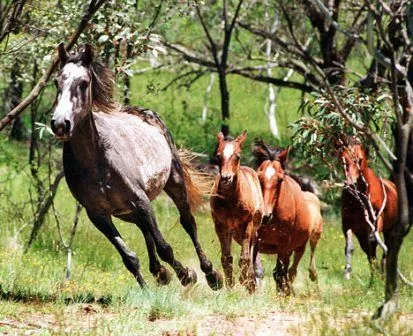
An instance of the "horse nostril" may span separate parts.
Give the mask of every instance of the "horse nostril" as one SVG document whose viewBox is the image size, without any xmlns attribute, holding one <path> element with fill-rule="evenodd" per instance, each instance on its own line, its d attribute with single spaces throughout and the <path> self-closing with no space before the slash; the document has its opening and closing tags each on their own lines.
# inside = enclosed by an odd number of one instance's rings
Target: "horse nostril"
<svg viewBox="0 0 413 336">
<path fill-rule="evenodd" d="M 55 121 L 53 118 L 50 123 L 51 124 L 51 128 L 54 134 L 55 132 L 56 134 L 56 126 Z"/>
<path fill-rule="evenodd" d="M 69 133 L 71 128 L 71 124 L 69 120 L 65 120 L 65 132 L 68 134 Z"/>
</svg>

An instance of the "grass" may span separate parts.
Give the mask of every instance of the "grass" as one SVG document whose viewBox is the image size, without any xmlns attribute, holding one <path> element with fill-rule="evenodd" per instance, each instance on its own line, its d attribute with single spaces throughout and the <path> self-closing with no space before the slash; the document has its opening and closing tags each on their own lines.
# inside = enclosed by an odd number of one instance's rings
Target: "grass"
<svg viewBox="0 0 413 336">
<path fill-rule="evenodd" d="M 285 298 L 277 294 L 271 274 L 275 261 L 274 256 L 264 256 L 266 276 L 261 287 L 255 295 L 249 295 L 239 284 L 231 291 L 223 290 L 215 293 L 209 289 L 203 276 L 190 241 L 178 221 L 178 215 L 171 201 L 164 194 L 154 205 L 160 227 L 166 238 L 173 246 L 178 259 L 197 270 L 199 281 L 193 288 L 182 288 L 176 278 L 166 287 L 157 287 L 148 270 L 148 262 L 143 239 L 138 229 L 133 225 L 121 222 L 116 223 L 127 243 L 140 257 L 143 275 L 149 284 L 149 291 L 141 290 L 124 267 L 116 251 L 82 214 L 75 242 L 73 275 L 70 281 L 64 282 L 66 258 L 57 234 L 54 221 L 50 217 L 34 246 L 24 255 L 23 250 L 29 234 L 28 227 L 16 233 L 26 219 L 8 217 L 7 212 L 3 212 L 2 235 L 0 239 L 0 321 L 14 321 L 0 326 L 2 332 L 41 330 L 45 334 L 105 334 L 123 335 L 128 334 L 160 334 L 164 332 L 211 334 L 220 332 L 221 328 L 242 328 L 247 334 L 268 324 L 273 328 L 272 319 L 284 316 L 287 321 L 298 316 L 298 323 L 292 323 L 283 331 L 295 334 L 376 334 L 377 331 L 407 333 L 411 323 L 402 323 L 403 315 L 413 311 L 413 289 L 401 286 L 401 311 L 391 324 L 375 325 L 368 318 L 383 300 L 383 281 L 378 277 L 373 284 L 369 284 L 369 266 L 358 245 L 355 252 L 353 278 L 345 282 L 342 275 L 344 262 L 343 252 L 344 240 L 340 231 L 339 218 L 332 216 L 325 216 L 325 231 L 317 249 L 318 284 L 309 282 L 307 274 L 309 256 L 307 251 L 300 265 L 298 277 L 294 285 L 295 295 Z M 220 269 L 219 244 L 215 235 L 210 214 L 206 211 L 197 215 L 202 244 L 215 265 Z M 60 188 L 56 203 L 66 237 L 69 232 L 75 205 L 65 184 Z M 408 252 L 413 246 L 412 238 L 408 237 L 401 251 L 400 267 L 409 278 L 413 278 L 413 271 Z M 233 251 L 236 259 L 240 251 L 237 245 Z"/>
<path fill-rule="evenodd" d="M 295 295 L 287 298 L 278 295 L 270 272 L 276 263 L 274 256 L 263 256 L 267 276 L 255 295 L 250 295 L 238 284 L 232 291 L 222 290 L 216 293 L 209 289 L 200 269 L 192 244 L 179 223 L 177 211 L 165 194 L 153 203 L 161 231 L 174 248 L 177 259 L 197 270 L 198 284 L 191 288 L 182 288 L 175 276 L 168 287 L 157 287 L 148 269 L 147 253 L 142 235 L 134 225 L 115 221 L 128 246 L 134 250 L 140 258 L 143 276 L 149 285 L 149 291 L 142 291 L 125 268 L 118 254 L 108 241 L 97 231 L 82 212 L 74 247 L 72 278 L 64 282 L 66 255 L 58 234 L 53 216 L 49 216 L 36 241 L 28 253 L 23 253 L 30 231 L 30 225 L 33 216 L 29 200 L 33 190 L 27 165 L 22 167 L 28 149 L 23 145 L 9 142 L 2 138 L 0 142 L 0 217 L 2 221 L 0 240 L 0 332 L 15 334 L 38 332 L 44 335 L 79 334 L 147 335 L 194 334 L 273 334 L 275 329 L 281 334 L 315 335 L 412 334 L 413 290 L 402 285 L 400 289 L 401 309 L 397 316 L 386 324 L 371 323 L 370 317 L 383 300 L 383 280 L 378 277 L 372 285 L 369 280 L 369 265 L 357 243 L 353 264 L 353 278 L 349 281 L 343 281 L 344 245 L 337 209 L 333 209 L 333 215 L 325 215 L 325 230 L 317 250 L 318 284 L 308 281 L 308 250 L 299 267 L 299 274 L 294 285 Z M 152 108 L 164 118 L 178 144 L 190 147 L 199 152 L 210 152 L 214 149 L 215 134 L 219 126 L 219 99 L 216 82 L 209 101 L 209 119 L 203 124 L 200 119 L 203 103 L 203 95 L 209 79 L 205 77 L 196 82 L 190 91 L 174 88 L 166 92 L 159 90 L 173 77 L 168 72 L 158 72 L 135 77 L 132 82 L 132 100 L 134 104 Z M 270 140 L 264 108 L 266 93 L 266 85 L 231 78 L 229 82 L 231 93 L 231 130 L 236 134 L 247 128 L 249 144 L 256 135 Z M 213 263 L 221 270 L 219 247 L 209 212 L 205 210 L 197 215 L 200 240 Z M 279 124 L 283 137 L 282 143 L 287 144 L 291 130 L 286 126 L 297 117 L 299 98 L 292 90 L 283 90 L 278 102 Z M 68 238 L 76 204 L 64 181 L 59 187 L 56 203 L 64 237 Z M 413 268 L 409 254 L 413 246 L 413 238 L 408 236 L 402 248 L 399 267 L 409 279 L 413 279 Z M 234 258 L 239 256 L 239 246 L 234 246 Z M 244 150 L 244 158 L 249 151 L 248 142 Z M 61 156 L 58 148 L 54 156 Z M 6 175 L 11 178 L 4 182 Z"/>
</svg>

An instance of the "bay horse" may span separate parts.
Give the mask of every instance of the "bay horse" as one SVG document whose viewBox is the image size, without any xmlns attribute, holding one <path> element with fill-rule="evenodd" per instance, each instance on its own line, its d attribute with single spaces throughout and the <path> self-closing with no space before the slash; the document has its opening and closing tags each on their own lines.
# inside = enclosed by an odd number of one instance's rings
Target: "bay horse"
<svg viewBox="0 0 413 336">
<path fill-rule="evenodd" d="M 246 138 L 245 131 L 234 140 L 226 140 L 222 132 L 218 133 L 218 148 L 216 152 L 219 165 L 219 173 L 216 177 L 210 201 L 212 216 L 221 247 L 221 261 L 225 276 L 226 287 L 232 288 L 234 284 L 233 273 L 233 258 L 231 252 L 232 238 L 241 245 L 241 254 L 239 262 L 240 270 L 240 281 L 251 294 L 255 289 L 256 283 L 254 265 L 257 254 L 255 247 L 257 240 L 257 232 L 262 222 L 263 210 L 263 202 L 260 184 L 256 172 L 252 169 L 240 164 L 242 146 Z"/>
<path fill-rule="evenodd" d="M 356 137 L 348 136 L 340 140 L 339 149 L 339 156 L 345 175 L 345 187 L 342 192 L 341 206 L 342 224 L 342 228 L 345 239 L 345 255 L 346 263 L 344 273 L 345 278 L 349 279 L 352 271 L 351 260 L 354 249 L 352 238 L 352 234 L 355 234 L 363 251 L 366 254 L 372 270 L 376 263 L 376 254 L 377 242 L 373 231 L 368 222 L 373 223 L 374 219 L 370 213 L 366 218 L 366 208 L 368 208 L 370 203 L 374 212 L 374 216 L 378 216 L 376 224 L 378 233 L 383 232 L 385 243 L 386 245 L 390 240 L 391 231 L 398 218 L 398 197 L 396 187 L 394 183 L 386 179 L 379 178 L 372 169 L 368 166 L 368 156 L 361 143 Z"/>
<path fill-rule="evenodd" d="M 196 183 L 196 177 L 189 164 L 176 148 L 170 132 L 156 113 L 148 109 L 131 106 L 122 106 L 114 101 L 113 96 L 115 84 L 113 74 L 110 69 L 94 59 L 94 53 L 91 45 L 86 44 L 69 54 L 62 43 L 58 47 L 61 69 L 57 78 L 58 100 L 51 122 L 51 127 L 57 139 L 63 141 L 63 164 L 66 181 L 73 195 L 84 207 L 90 220 L 100 230 L 119 252 L 127 269 L 131 272 L 141 287 L 146 285 L 140 273 L 140 265 L 136 254 L 128 248 L 112 221 L 112 216 L 137 225 L 143 233 L 149 256 L 150 271 L 160 285 L 167 284 L 170 280 L 170 273 L 160 262 L 157 255 L 171 266 L 184 286 L 197 282 L 197 275 L 191 268 L 185 267 L 175 257 L 172 247 L 166 242 L 158 228 L 151 202 L 164 190 L 179 210 L 181 224 L 190 237 L 194 245 L 203 271 L 211 288 L 218 289 L 223 285 L 223 278 L 215 269 L 203 250 L 198 239 L 196 222 L 191 210 L 202 201 L 202 193 Z"/>
<path fill-rule="evenodd" d="M 315 264 L 315 250 L 323 230 L 323 220 L 321 214 L 319 199 L 315 194 L 302 190 L 299 184 L 285 172 L 285 166 L 289 149 L 279 149 L 270 146 L 261 141 L 255 141 L 253 151 L 258 167 L 257 171 L 263 193 L 264 207 L 264 215 L 267 219 L 258 231 L 258 252 L 268 254 L 277 254 L 277 263 L 274 269 L 273 274 L 278 289 L 289 295 L 291 290 L 291 286 L 296 276 L 298 265 L 305 251 L 306 243 L 310 241 L 311 253 L 309 271 L 309 276 L 312 281 L 318 279 Z M 294 251 L 294 261 L 289 269 L 290 258 Z"/>
</svg>

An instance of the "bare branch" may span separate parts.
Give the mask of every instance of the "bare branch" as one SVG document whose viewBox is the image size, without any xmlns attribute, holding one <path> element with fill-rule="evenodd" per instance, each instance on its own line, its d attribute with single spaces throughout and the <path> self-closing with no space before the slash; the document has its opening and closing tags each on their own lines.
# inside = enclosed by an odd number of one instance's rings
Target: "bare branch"
<svg viewBox="0 0 413 336">
<path fill-rule="evenodd" d="M 26 98 L 16 107 L 5 116 L 0 122 L 0 132 L 13 120 L 28 106 L 33 102 L 44 89 L 46 86 L 48 81 L 53 73 L 56 69 L 59 63 L 59 59 L 56 55 L 52 63 Z M 91 1 L 76 30 L 74 34 L 69 42 L 66 47 L 67 51 L 71 49 L 77 41 L 80 35 L 83 31 L 86 28 L 87 24 L 96 12 L 107 0 L 91 0 Z"/>
</svg>

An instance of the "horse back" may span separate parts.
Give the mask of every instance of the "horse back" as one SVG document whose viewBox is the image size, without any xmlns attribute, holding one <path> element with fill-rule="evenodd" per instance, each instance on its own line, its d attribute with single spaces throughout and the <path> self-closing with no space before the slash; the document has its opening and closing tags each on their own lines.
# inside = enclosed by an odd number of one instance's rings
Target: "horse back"
<svg viewBox="0 0 413 336">
<path fill-rule="evenodd" d="M 303 192 L 305 200 L 306 200 L 308 208 L 308 223 L 309 221 L 311 239 L 318 239 L 320 237 L 323 230 L 323 220 L 321 215 L 321 211 L 320 202 L 318 198 L 314 193 L 310 192 Z"/>
</svg>

